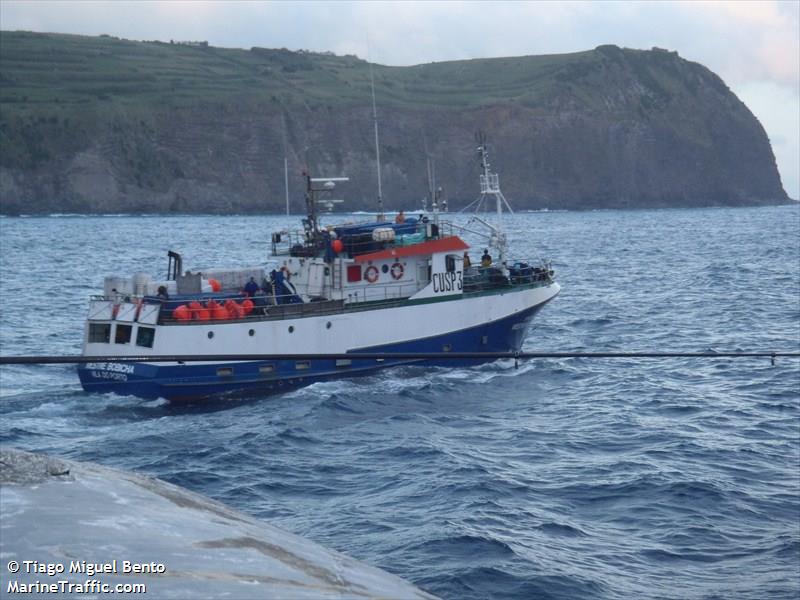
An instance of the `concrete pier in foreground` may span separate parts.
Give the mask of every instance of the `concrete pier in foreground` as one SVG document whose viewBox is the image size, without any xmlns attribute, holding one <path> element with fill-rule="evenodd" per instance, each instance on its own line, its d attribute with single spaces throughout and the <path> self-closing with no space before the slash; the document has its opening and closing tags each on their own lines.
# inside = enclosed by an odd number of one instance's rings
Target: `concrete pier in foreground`
<svg viewBox="0 0 800 600">
<path fill-rule="evenodd" d="M 86 463 L 80 463 L 4 448 L 0 452 L 0 597 L 99 597 L 124 595 L 164 599 L 195 598 L 276 598 L 307 599 L 350 598 L 435 598 L 404 580 L 248 516 L 212 500 L 157 479 Z"/>
</svg>

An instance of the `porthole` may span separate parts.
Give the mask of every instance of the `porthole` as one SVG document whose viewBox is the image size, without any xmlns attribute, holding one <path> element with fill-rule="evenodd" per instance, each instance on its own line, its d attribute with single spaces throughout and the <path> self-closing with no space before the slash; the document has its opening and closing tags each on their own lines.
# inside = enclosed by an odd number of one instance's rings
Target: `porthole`
<svg viewBox="0 0 800 600">
<path fill-rule="evenodd" d="M 207 335 L 208 339 L 212 339 L 214 337 L 214 333 L 213 331 L 209 331 Z"/>
<path fill-rule="evenodd" d="M 330 329 L 332 326 L 332 324 L 329 320 L 326 324 L 326 329 Z"/>
<path fill-rule="evenodd" d="M 384 264 L 381 268 L 381 270 L 385 275 L 389 270 L 389 269 L 388 265 Z"/>
<path fill-rule="evenodd" d="M 288 329 L 289 333 L 293 333 L 294 331 L 294 326 L 289 326 Z"/>
<path fill-rule="evenodd" d="M 445 344 L 444 346 L 443 344 L 442 351 L 445 352 L 449 352 L 453 349 L 452 348 L 451 344 Z"/>
<path fill-rule="evenodd" d="M 255 330 L 253 329 L 249 329 L 248 334 L 251 337 L 255 335 Z"/>
</svg>

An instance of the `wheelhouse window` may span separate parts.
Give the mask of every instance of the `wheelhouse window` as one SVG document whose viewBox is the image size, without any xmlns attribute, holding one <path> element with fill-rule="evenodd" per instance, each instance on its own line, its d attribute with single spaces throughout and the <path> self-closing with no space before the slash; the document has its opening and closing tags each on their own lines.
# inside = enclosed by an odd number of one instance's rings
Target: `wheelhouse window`
<svg viewBox="0 0 800 600">
<path fill-rule="evenodd" d="M 458 258 L 452 255 L 446 255 L 445 260 L 446 272 L 454 272 L 456 269 L 456 259 Z"/>
<path fill-rule="evenodd" d="M 130 325 L 117 324 L 115 334 L 115 344 L 128 344 L 131 342 L 132 326 Z"/>
<path fill-rule="evenodd" d="M 154 343 L 155 329 L 150 327 L 139 326 L 137 332 L 136 341 L 136 345 L 141 347 L 152 348 Z"/>
<path fill-rule="evenodd" d="M 89 343 L 109 343 L 110 341 L 111 324 L 102 324 L 92 323 L 89 325 L 88 340 Z"/>
</svg>

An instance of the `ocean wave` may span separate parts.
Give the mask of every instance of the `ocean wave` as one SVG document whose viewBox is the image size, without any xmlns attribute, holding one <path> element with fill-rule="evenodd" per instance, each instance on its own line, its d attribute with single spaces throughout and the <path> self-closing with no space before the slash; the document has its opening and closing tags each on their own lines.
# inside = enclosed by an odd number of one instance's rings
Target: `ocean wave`
<svg viewBox="0 0 800 600">
<path fill-rule="evenodd" d="M 774 368 L 768 360 L 630 360 L 556 359 L 496 361 L 469 368 L 398 367 L 355 378 L 323 382 L 282 394 L 180 404 L 82 392 L 72 367 L 3 366 L 0 384 L 0 443 L 134 470 L 186 486 L 409 579 L 447 600 L 514 599 L 797 598 L 798 592 L 800 485 L 797 475 L 800 371 L 796 359 L 778 359 Z M 799 332 L 797 298 L 800 269 L 796 255 L 800 208 L 554 213 L 515 216 L 510 228 L 521 256 L 541 249 L 555 258 L 563 292 L 536 317 L 522 348 L 532 351 L 796 349 Z M 149 231 L 200 264 L 261 264 L 261 232 L 295 225 L 295 216 L 143 217 L 4 219 L 0 337 L 4 351 L 37 355 L 78 353 L 81 342 L 85 295 L 99 284 L 97 272 L 132 272 L 161 261 L 164 248 L 142 246 L 141 231 Z M 43 258 L 33 241 L 42 239 L 58 261 L 59 300 L 43 311 L 22 301 Z M 218 244 L 209 244 L 208 231 L 239 232 Z M 70 219 L 70 236 L 63 236 L 64 219 Z"/>
</svg>

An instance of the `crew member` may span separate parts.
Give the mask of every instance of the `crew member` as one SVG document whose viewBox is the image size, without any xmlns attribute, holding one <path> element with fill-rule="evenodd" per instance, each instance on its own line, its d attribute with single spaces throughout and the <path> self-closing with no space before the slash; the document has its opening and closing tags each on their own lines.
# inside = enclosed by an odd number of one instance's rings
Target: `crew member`
<svg viewBox="0 0 800 600">
<path fill-rule="evenodd" d="M 255 282 L 254 277 L 250 277 L 249 281 L 244 285 L 244 291 L 246 295 L 252 297 L 256 295 L 259 291 L 259 285 Z"/>
<path fill-rule="evenodd" d="M 484 252 L 481 258 L 481 267 L 486 268 L 486 267 L 490 267 L 492 263 L 492 258 L 490 254 L 488 253 L 488 249 L 484 249 Z"/>
</svg>

